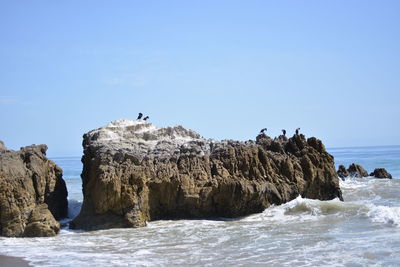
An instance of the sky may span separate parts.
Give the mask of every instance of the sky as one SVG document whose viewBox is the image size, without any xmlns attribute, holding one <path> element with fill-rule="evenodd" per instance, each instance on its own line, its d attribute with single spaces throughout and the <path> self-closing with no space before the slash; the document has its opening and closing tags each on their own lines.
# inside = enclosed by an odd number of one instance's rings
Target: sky
<svg viewBox="0 0 400 267">
<path fill-rule="evenodd" d="M 32 144 L 48 144 L 48 156 L 82 156 L 82 134 L 117 119 L 136 119 L 138 111 L 150 116 L 150 122 L 158 126 L 182 125 L 198 132 L 206 138 L 247 140 L 255 138 L 261 128 L 268 128 L 267 134 L 273 137 L 279 135 L 281 129 L 286 129 L 290 136 L 298 126 L 306 136 L 317 136 L 328 147 L 400 145 L 400 1 L 377 0 L 297 1 L 233 1 L 42 1 L 0 0 L 0 138 L 8 148 L 15 149 Z"/>
</svg>

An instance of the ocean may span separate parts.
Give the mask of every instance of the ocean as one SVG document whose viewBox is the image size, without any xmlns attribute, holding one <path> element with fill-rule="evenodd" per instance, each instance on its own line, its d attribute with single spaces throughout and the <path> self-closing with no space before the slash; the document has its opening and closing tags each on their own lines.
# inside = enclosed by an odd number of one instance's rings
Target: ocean
<svg viewBox="0 0 400 267">
<path fill-rule="evenodd" d="M 345 202 L 337 200 L 322 201 L 299 198 L 279 206 L 273 206 L 258 214 L 236 219 L 204 220 L 169 220 L 150 222 L 147 227 L 132 229 L 116 229 L 88 232 L 71 230 L 64 228 L 58 236 L 50 238 L 0 238 L 0 254 L 12 256 L 22 257 L 35 266 L 221 266 L 373 266 L 400 266 L 400 146 L 387 146 L 383 147 L 333 148 L 328 150 L 335 158 L 336 167 L 340 164 L 347 166 L 353 162 L 361 164 L 369 172 L 378 167 L 384 167 L 393 175 L 395 179 L 351 178 L 340 182 Z M 69 212 L 71 219 L 78 213 L 82 199 L 80 174 L 82 166 L 79 156 L 68 158 L 52 158 L 63 170 L 69 193 Z"/>
</svg>

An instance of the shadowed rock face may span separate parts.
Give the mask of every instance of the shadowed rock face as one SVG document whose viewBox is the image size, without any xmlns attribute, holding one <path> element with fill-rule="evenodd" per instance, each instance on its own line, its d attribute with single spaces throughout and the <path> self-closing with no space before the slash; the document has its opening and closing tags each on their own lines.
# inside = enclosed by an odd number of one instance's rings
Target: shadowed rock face
<svg viewBox="0 0 400 267">
<path fill-rule="evenodd" d="M 378 178 L 385 178 L 392 179 L 392 175 L 390 173 L 389 174 L 385 168 L 376 168 L 371 174 L 370 172 L 370 176 L 372 176 Z"/>
<path fill-rule="evenodd" d="M 53 236 L 57 234 L 60 228 L 59 224 L 56 220 L 67 216 L 67 192 L 64 180 L 62 178 L 62 170 L 53 162 L 47 159 L 45 155 L 48 146 L 43 145 L 33 146 L 22 147 L 20 151 L 14 151 L 5 149 L 0 149 L 0 235 L 4 236 L 13 237 Z"/>
<path fill-rule="evenodd" d="M 137 227 L 146 225 L 146 221 L 171 218 L 199 218 L 236 217 L 261 212 L 272 204 L 280 204 L 296 198 L 299 194 L 304 197 L 325 200 L 336 198 L 342 198 L 332 156 L 328 154 L 320 140 L 313 138 L 306 140 L 303 135 L 296 135 L 288 139 L 282 135 L 274 140 L 265 135 L 259 135 L 256 141 L 242 142 L 227 140 L 221 142 L 203 138 L 198 134 L 179 126 L 174 127 L 158 128 L 149 123 L 141 121 L 116 121 L 104 127 L 85 134 L 83 143 L 84 153 L 82 160 L 84 166 L 82 176 L 84 200 L 81 212 L 70 225 L 74 228 L 90 230 L 120 227 Z"/>
<path fill-rule="evenodd" d="M 349 172 L 347 170 L 344 165 L 339 165 L 337 173 L 339 177 L 343 179 L 344 178 L 349 176 Z"/>
<path fill-rule="evenodd" d="M 349 176 L 354 177 L 360 178 L 369 176 L 368 175 L 368 173 L 361 165 L 353 163 L 349 166 L 348 170 Z"/>
</svg>

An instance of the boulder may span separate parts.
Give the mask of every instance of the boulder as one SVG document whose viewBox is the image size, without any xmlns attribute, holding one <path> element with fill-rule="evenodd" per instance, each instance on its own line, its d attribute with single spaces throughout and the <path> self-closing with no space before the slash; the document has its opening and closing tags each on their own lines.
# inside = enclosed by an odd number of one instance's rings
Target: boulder
<svg viewBox="0 0 400 267">
<path fill-rule="evenodd" d="M 24 231 L 24 237 L 49 237 L 54 236 L 58 233 L 60 229 L 60 225 L 55 219 L 53 215 L 48 208 L 47 204 L 41 204 L 36 206 L 34 210 L 31 213 Z"/>
<path fill-rule="evenodd" d="M 343 179 L 344 178 L 348 177 L 349 176 L 349 172 L 347 170 L 344 165 L 339 165 L 337 173 L 339 177 Z"/>
<path fill-rule="evenodd" d="M 237 217 L 259 212 L 273 204 L 281 204 L 294 199 L 299 195 L 309 198 L 324 200 L 337 198 L 342 199 L 342 195 L 332 156 L 328 153 L 320 140 L 313 138 L 306 139 L 303 135 L 296 135 L 291 138 L 280 138 L 273 140 L 265 135 L 260 135 L 253 141 L 242 142 L 231 140 L 217 141 L 203 138 L 197 133 L 180 126 L 159 128 L 145 121 L 119 120 L 87 133 L 83 137 L 84 154 L 82 158 L 83 166 L 82 178 L 84 199 L 80 214 L 70 224 L 71 228 L 90 230 L 124 227 L 136 227 L 145 226 L 147 221 L 163 219 Z"/>
<path fill-rule="evenodd" d="M 378 178 L 387 178 L 392 179 L 392 175 L 390 173 L 389 174 L 385 168 L 376 168 L 371 174 L 370 172 L 370 176 L 372 176 Z"/>
<path fill-rule="evenodd" d="M 349 176 L 358 178 L 367 177 L 369 176 L 367 171 L 360 165 L 353 163 L 349 166 L 348 170 Z"/>
<path fill-rule="evenodd" d="M 67 191 L 65 183 L 62 177 L 62 170 L 53 162 L 47 159 L 45 155 L 47 149 L 46 145 L 34 145 L 21 148 L 19 151 L 7 150 L 0 150 L 0 235 L 10 237 L 55 236 L 58 232 L 61 226 L 56 220 L 67 216 Z"/>
</svg>

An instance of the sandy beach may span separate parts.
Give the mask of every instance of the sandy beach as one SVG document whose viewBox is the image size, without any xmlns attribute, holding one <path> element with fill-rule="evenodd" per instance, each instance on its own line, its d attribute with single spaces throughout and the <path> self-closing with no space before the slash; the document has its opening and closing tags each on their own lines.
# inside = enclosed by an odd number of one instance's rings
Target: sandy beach
<svg viewBox="0 0 400 267">
<path fill-rule="evenodd" d="M 24 267 L 31 266 L 29 263 L 21 258 L 16 257 L 12 257 L 8 256 L 0 255 L 0 267 Z"/>
</svg>

